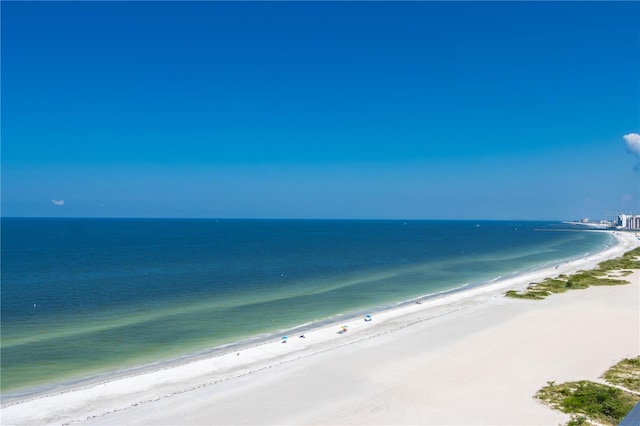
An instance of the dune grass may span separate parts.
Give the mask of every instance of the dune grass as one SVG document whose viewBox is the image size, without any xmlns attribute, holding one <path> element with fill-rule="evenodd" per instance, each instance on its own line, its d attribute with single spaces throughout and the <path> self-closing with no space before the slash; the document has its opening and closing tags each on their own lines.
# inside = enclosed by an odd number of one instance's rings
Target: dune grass
<svg viewBox="0 0 640 426">
<path fill-rule="evenodd" d="M 626 359 L 618 363 L 603 374 L 602 378 L 612 384 L 623 387 L 640 395 L 640 357 L 635 357 L 637 358 Z"/>
<path fill-rule="evenodd" d="M 541 282 L 530 283 L 524 291 L 509 290 L 505 292 L 505 296 L 515 298 L 535 300 L 540 300 L 554 293 L 561 293 L 568 290 L 583 289 L 593 286 L 616 285 L 628 284 L 629 282 L 623 279 L 618 279 L 629 275 L 633 272 L 629 269 L 640 269 L 640 246 L 617 258 L 604 261 L 598 264 L 596 268 L 586 271 L 580 271 L 568 276 L 563 274 L 553 278 L 547 278 Z"/>
<path fill-rule="evenodd" d="M 555 409 L 573 415 L 568 425 L 588 425 L 594 423 L 609 425 L 617 425 L 640 400 L 640 394 L 637 390 L 640 384 L 640 357 L 622 360 L 604 373 L 602 377 L 608 382 L 617 386 L 586 381 L 581 381 L 558 384 L 549 381 L 546 386 L 539 390 L 535 397 Z"/>
</svg>

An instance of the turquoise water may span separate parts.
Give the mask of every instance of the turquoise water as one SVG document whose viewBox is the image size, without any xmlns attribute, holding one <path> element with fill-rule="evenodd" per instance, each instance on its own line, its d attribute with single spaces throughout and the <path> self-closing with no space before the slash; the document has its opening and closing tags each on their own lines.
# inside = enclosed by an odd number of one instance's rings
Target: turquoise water
<svg viewBox="0 0 640 426">
<path fill-rule="evenodd" d="M 208 350 L 247 339 L 269 338 L 302 325 L 308 326 L 346 314 L 380 309 L 417 297 L 463 286 L 479 285 L 502 276 L 585 255 L 613 244 L 610 234 L 570 230 L 560 223 L 536 222 L 391 221 L 159 220 L 93 219 L 2 219 L 2 303 L 1 378 L 4 398 L 126 368 Z"/>
</svg>

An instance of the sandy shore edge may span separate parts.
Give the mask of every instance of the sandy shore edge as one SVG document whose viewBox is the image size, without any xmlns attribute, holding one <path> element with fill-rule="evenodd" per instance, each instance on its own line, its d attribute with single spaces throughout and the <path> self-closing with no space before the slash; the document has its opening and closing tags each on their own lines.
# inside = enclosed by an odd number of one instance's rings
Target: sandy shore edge
<svg viewBox="0 0 640 426">
<path fill-rule="evenodd" d="M 556 275 L 594 267 L 603 260 L 616 257 L 640 244 L 633 234 L 615 232 L 618 244 L 601 253 L 495 282 L 491 284 L 427 300 L 420 304 L 404 306 L 377 313 L 369 323 L 357 318 L 344 322 L 349 328 L 347 333 L 338 334 L 342 322 L 309 331 L 303 339 L 292 335 L 286 344 L 277 341 L 221 355 L 69 390 L 62 393 L 53 393 L 3 405 L 1 413 L 2 424 L 67 424 L 85 421 L 108 424 L 173 423 L 189 424 L 238 423 L 256 424 L 279 423 L 321 423 L 341 424 L 373 423 L 371 415 L 371 401 L 377 401 L 375 395 L 362 399 L 372 389 L 349 386 L 340 375 L 329 386 L 339 385 L 344 389 L 351 389 L 351 393 L 338 392 L 340 399 L 328 398 L 322 410 L 300 403 L 296 382 L 308 375 L 307 371 L 340 357 L 341 369 L 363 369 L 363 375 L 375 378 L 365 368 L 379 369 L 381 365 L 367 358 L 365 363 L 357 352 L 373 350 L 402 361 L 404 366 L 390 378 L 385 376 L 374 383 L 380 389 L 394 389 L 395 377 L 403 377 L 402 372 L 409 365 L 416 365 L 415 354 L 422 352 L 432 357 L 449 350 L 449 357 L 461 354 L 456 345 L 474 341 L 486 331 L 472 327 L 457 340 L 453 337 L 459 325 L 468 322 L 488 325 L 491 330 L 499 328 L 517 313 L 516 321 L 501 335 L 510 335 L 519 320 L 530 314 L 560 303 L 517 301 L 503 298 L 502 293 L 508 289 L 521 290 L 530 282 Z M 301 408 L 287 411 L 286 416 L 258 414 L 255 418 L 246 415 L 234 404 L 224 404 L 220 398 L 241 393 L 244 403 L 260 407 L 259 401 L 265 399 L 261 392 L 265 383 L 277 383 L 282 393 L 270 392 L 272 404 L 296 401 Z M 630 277 L 632 286 L 596 289 L 600 301 L 625 293 L 629 304 L 635 303 L 632 296 L 637 294 L 639 277 L 637 273 Z M 434 332 L 437 326 L 442 346 L 407 346 L 407 334 Z M 551 299 L 562 300 L 566 312 L 571 312 L 572 302 L 595 302 L 590 288 L 578 297 L 560 295 Z M 397 407 L 377 417 L 388 423 L 424 423 L 418 415 L 399 419 L 392 417 Z M 443 408 L 426 410 L 434 420 Z M 533 341 L 528 349 L 532 354 L 542 351 Z M 306 377 L 319 383 L 324 383 L 323 375 Z M 451 408 L 451 403 L 443 398 L 438 406 Z M 627 332 L 637 331 L 638 322 L 629 325 Z M 289 380 L 292 369 L 299 373 L 295 381 Z M 205 404 L 210 407 L 208 411 L 198 405 Z M 278 403 L 277 395 L 284 399 Z M 511 419 L 505 414 L 502 419 Z"/>
</svg>

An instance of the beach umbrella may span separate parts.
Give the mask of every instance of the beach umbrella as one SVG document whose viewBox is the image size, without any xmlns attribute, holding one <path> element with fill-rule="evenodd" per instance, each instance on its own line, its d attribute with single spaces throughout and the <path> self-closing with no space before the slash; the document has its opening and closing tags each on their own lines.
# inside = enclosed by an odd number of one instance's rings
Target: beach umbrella
<svg viewBox="0 0 640 426">
<path fill-rule="evenodd" d="M 282 336 L 282 341 L 285 342 L 286 342 L 286 341 L 288 337 L 289 336 Z"/>
</svg>

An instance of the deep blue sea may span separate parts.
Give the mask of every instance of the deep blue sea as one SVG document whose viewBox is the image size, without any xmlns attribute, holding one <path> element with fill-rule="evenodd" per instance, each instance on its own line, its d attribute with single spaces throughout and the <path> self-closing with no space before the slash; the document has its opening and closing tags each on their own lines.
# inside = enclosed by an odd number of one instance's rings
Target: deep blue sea
<svg viewBox="0 0 640 426">
<path fill-rule="evenodd" d="M 369 312 L 437 292 L 486 283 L 497 278 L 593 253 L 614 243 L 607 233 L 580 231 L 562 223 L 487 221 L 202 220 L 148 219 L 45 219 L 1 218 L 1 373 L 2 395 L 10 396 L 188 354 L 200 353 L 239 342 L 244 344 L 274 337 L 300 326 L 307 327 L 351 314 Z"/>
</svg>

